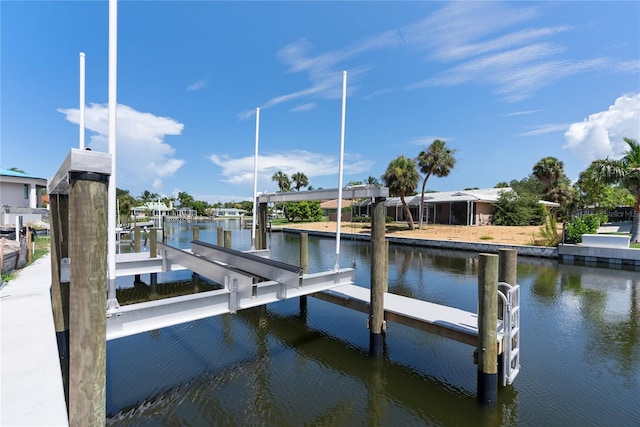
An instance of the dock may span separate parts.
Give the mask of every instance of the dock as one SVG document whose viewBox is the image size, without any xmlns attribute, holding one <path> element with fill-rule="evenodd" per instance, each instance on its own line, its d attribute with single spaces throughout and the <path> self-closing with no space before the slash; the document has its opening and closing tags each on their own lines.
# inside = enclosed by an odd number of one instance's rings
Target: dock
<svg viewBox="0 0 640 427">
<path fill-rule="evenodd" d="M 5 426 L 26 425 L 67 426 L 68 422 L 62 376 L 52 312 L 50 292 L 51 278 L 51 262 L 49 253 L 18 273 L 18 276 L 7 283 L 0 291 L 0 409 L 0 425 Z"/>
<path fill-rule="evenodd" d="M 470 345 L 477 346 L 478 338 L 478 314 L 455 308 L 386 292 L 384 292 L 384 313 L 387 320 Z M 313 297 L 368 314 L 370 310 L 370 290 L 356 285 L 341 285 L 329 290 L 313 294 Z M 499 320 L 497 325 L 498 347 L 498 354 L 502 353 L 504 337 L 504 331 L 503 322 Z"/>
</svg>

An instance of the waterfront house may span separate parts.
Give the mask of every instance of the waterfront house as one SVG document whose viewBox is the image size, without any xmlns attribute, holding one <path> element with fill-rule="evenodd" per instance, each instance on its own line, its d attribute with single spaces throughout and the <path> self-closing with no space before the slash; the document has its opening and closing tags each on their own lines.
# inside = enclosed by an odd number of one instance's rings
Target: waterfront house
<svg viewBox="0 0 640 427">
<path fill-rule="evenodd" d="M 25 222 L 40 220 L 47 211 L 43 196 L 46 195 L 47 179 L 38 177 L 28 174 L 5 169 L 0 169 L 0 207 L 2 205 L 0 225 L 14 224 L 16 215 L 22 215 Z"/>
<path fill-rule="evenodd" d="M 334 199 L 321 202 L 320 207 L 325 217 L 329 218 L 330 221 L 337 221 L 338 199 Z M 345 199 L 342 199 L 342 208 L 343 212 L 340 220 L 347 221 L 351 221 L 352 213 L 356 214 L 357 210 L 350 210 L 354 201 Z"/>
<path fill-rule="evenodd" d="M 424 194 L 424 205 L 422 211 L 424 224 L 468 225 L 491 225 L 493 205 L 497 202 L 502 192 L 513 192 L 510 187 L 498 188 L 479 189 L 444 192 L 432 192 Z M 387 215 L 397 221 L 406 221 L 406 216 L 401 201 L 399 197 L 390 197 L 386 199 Z M 421 194 L 410 196 L 404 198 L 415 222 L 419 221 L 419 210 Z M 358 215 L 369 215 L 370 200 L 364 200 L 357 204 Z M 560 206 L 555 202 L 540 201 L 548 208 Z"/>
</svg>

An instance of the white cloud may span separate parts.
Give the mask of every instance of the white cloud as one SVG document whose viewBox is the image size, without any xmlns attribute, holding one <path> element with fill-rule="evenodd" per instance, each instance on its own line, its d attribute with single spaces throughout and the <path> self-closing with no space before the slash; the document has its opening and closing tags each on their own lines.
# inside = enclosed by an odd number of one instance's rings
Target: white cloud
<svg viewBox="0 0 640 427">
<path fill-rule="evenodd" d="M 550 133 L 559 132 L 565 132 L 569 128 L 570 124 L 566 124 L 560 123 L 562 124 L 545 124 L 537 126 L 531 130 L 520 134 L 517 136 L 536 136 Z"/>
<path fill-rule="evenodd" d="M 523 111 L 519 111 L 508 113 L 503 114 L 502 117 L 510 117 L 523 115 L 527 115 L 537 113 L 543 111 L 541 110 L 525 110 Z"/>
<path fill-rule="evenodd" d="M 292 112 L 300 112 L 309 111 L 314 109 L 318 107 L 316 103 L 307 103 L 305 104 L 299 105 L 289 110 Z"/>
<path fill-rule="evenodd" d="M 503 96 L 504 100 L 514 102 L 528 97 L 541 88 L 578 73 L 598 71 L 625 72 L 638 71 L 637 63 L 603 57 L 575 60 L 567 58 L 565 47 L 554 41 L 553 36 L 571 31 L 572 27 L 566 25 L 510 31 L 513 26 L 530 22 L 539 15 L 538 9 L 528 7 L 511 7 L 511 4 L 486 2 L 453 2 L 420 22 L 412 25 L 403 30 L 406 39 L 415 44 L 422 43 L 424 49 L 428 51 L 428 58 L 445 63 L 452 62 L 457 64 L 434 77 L 429 77 L 407 87 L 413 89 L 434 86 L 452 86 L 473 83 L 492 87 L 495 93 Z"/>
<path fill-rule="evenodd" d="M 116 161 L 117 169 L 116 178 L 118 188 L 143 188 L 150 185 L 156 191 L 162 189 L 162 179 L 171 176 L 184 164 L 184 160 L 175 158 L 175 149 L 163 140 L 167 135 L 181 135 L 184 125 L 169 117 L 161 117 L 148 113 L 140 112 L 128 106 L 120 104 L 117 107 L 117 142 L 116 149 L 117 157 Z M 87 146 L 97 151 L 108 151 L 108 106 L 104 104 L 90 104 L 85 110 L 85 127 L 87 131 L 91 132 Z M 79 109 L 58 109 L 70 123 L 79 124 Z"/>
<path fill-rule="evenodd" d="M 640 93 L 621 96 L 605 111 L 594 113 L 584 120 L 571 125 L 565 134 L 566 147 L 573 151 L 576 156 L 587 162 L 608 157 L 616 159 L 621 157 L 627 147 L 623 140 L 624 137 L 640 140 Z"/>
<path fill-rule="evenodd" d="M 313 54 L 311 41 L 301 40 L 284 46 L 277 54 L 289 73 L 305 73 L 310 81 L 307 86 L 270 99 L 260 108 L 268 108 L 283 103 L 295 101 L 304 104 L 306 98 L 333 99 L 340 97 L 340 69 L 348 69 L 350 78 L 364 73 L 377 66 L 376 59 L 367 55 L 368 65 L 355 65 L 356 59 L 366 53 L 401 48 L 412 54 L 423 54 L 427 60 L 450 64 L 449 68 L 436 75 L 432 75 L 433 67 L 425 67 L 423 79 L 405 87 L 410 90 L 433 86 L 455 86 L 465 84 L 479 84 L 490 88 L 506 101 L 513 102 L 529 97 L 538 90 L 565 78 L 579 73 L 605 71 L 612 72 L 637 72 L 640 64 L 637 60 L 628 61 L 623 58 L 596 57 L 583 59 L 572 59 L 565 46 L 560 44 L 557 36 L 575 30 L 571 25 L 536 26 L 535 21 L 542 14 L 537 7 L 523 6 L 519 3 L 479 2 L 451 2 L 423 19 L 403 26 L 378 33 L 341 48 Z M 369 92 L 374 95 L 392 90 L 371 88 Z M 253 112 L 245 111 L 238 115 L 240 119 L 250 118 Z M 349 84 L 349 92 L 355 92 L 356 88 Z"/>
<path fill-rule="evenodd" d="M 206 87 L 207 86 L 207 82 L 205 79 L 201 79 L 193 83 L 186 88 L 187 91 L 194 91 L 202 89 Z"/>
<path fill-rule="evenodd" d="M 295 150 L 284 153 L 258 155 L 258 177 L 259 187 L 271 192 L 278 187 L 270 178 L 277 172 L 282 171 L 290 177 L 293 173 L 302 172 L 309 178 L 311 186 L 319 187 L 313 182 L 313 178 L 319 178 L 338 174 L 339 161 L 337 156 L 321 154 L 302 150 Z M 209 159 L 216 165 L 222 168 L 223 181 L 233 184 L 244 184 L 253 183 L 254 157 L 250 156 L 235 158 L 228 156 L 211 155 Z M 371 168 L 372 162 L 363 160 L 358 156 L 345 154 L 344 169 L 344 174 L 354 174 L 363 173 Z"/>
</svg>

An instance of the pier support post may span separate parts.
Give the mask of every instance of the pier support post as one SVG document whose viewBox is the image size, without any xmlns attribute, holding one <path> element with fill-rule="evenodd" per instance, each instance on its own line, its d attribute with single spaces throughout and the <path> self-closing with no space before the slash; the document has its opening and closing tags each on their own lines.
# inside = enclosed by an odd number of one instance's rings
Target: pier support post
<svg viewBox="0 0 640 427">
<path fill-rule="evenodd" d="M 194 242 L 196 240 L 199 240 L 199 226 L 195 225 L 192 228 L 193 238 Z"/>
<path fill-rule="evenodd" d="M 303 273 L 307 273 L 308 269 L 308 233 L 300 233 L 300 266 L 303 270 Z M 300 313 L 301 317 L 306 319 L 307 313 L 307 306 L 308 302 L 307 299 L 307 295 L 299 296 L 299 303 Z"/>
<path fill-rule="evenodd" d="M 222 247 L 224 244 L 224 239 L 223 228 L 220 226 L 219 225 L 216 229 L 217 233 L 217 245 Z"/>
<path fill-rule="evenodd" d="M 517 283 L 517 249 L 499 249 L 499 257 L 498 282 L 503 282 L 513 286 Z M 498 297 L 497 300 L 497 318 L 500 320 L 504 320 L 504 302 L 502 298 Z M 501 379 L 504 372 L 503 357 L 498 357 L 498 374 Z M 504 293 L 506 291 L 498 286 L 498 289 Z M 505 347 L 507 344 L 505 341 Z"/>
<path fill-rule="evenodd" d="M 479 254 L 478 287 L 478 346 L 477 350 L 478 358 L 477 397 L 478 401 L 485 404 L 495 405 L 497 401 L 498 369 L 497 322 L 498 259 L 498 255 L 492 254 Z"/>
<path fill-rule="evenodd" d="M 517 250 L 513 249 L 499 249 L 499 259 L 498 278 L 498 282 L 504 282 L 510 285 L 515 285 L 517 281 Z M 498 297 L 498 304 L 497 313 L 498 319 L 502 320 L 503 317 L 504 303 L 502 299 Z"/>
<path fill-rule="evenodd" d="M 231 230 L 225 230 L 224 233 L 224 247 L 230 249 L 232 245 L 232 237 Z"/>
<path fill-rule="evenodd" d="M 511 285 L 515 285 L 517 281 L 517 249 L 499 249 L 499 271 L 498 282 L 505 282 Z"/>
<path fill-rule="evenodd" d="M 136 225 L 134 228 L 134 250 L 135 254 L 140 252 L 141 244 L 141 227 Z"/>
<path fill-rule="evenodd" d="M 385 239 L 384 244 L 384 275 L 384 292 L 388 292 L 388 272 L 389 250 L 389 241 Z M 385 214 L 385 221 L 386 219 L 386 212 Z"/>
<path fill-rule="evenodd" d="M 69 172 L 70 189 L 69 194 L 70 253 L 71 263 L 70 300 L 70 329 L 69 420 L 71 426 L 92 425 L 104 425 L 106 414 L 106 361 L 107 243 L 108 237 L 107 228 L 108 204 L 107 187 L 109 176 L 90 172 Z"/>
<path fill-rule="evenodd" d="M 69 224 L 68 220 L 69 208 L 68 195 L 50 194 L 51 228 L 51 261 L 52 283 L 51 290 L 52 308 L 62 374 L 65 397 L 68 411 L 69 397 L 69 279 Z"/>
<path fill-rule="evenodd" d="M 370 296 L 370 313 L 369 317 L 370 341 L 370 345 L 369 354 L 373 356 L 381 356 L 383 353 L 384 341 L 383 334 L 385 329 L 384 322 L 384 292 L 388 278 L 386 267 L 387 263 L 384 258 L 386 254 L 385 231 L 386 206 L 384 197 L 376 197 L 372 206 L 373 211 L 372 218 L 371 240 L 372 248 Z"/>
<path fill-rule="evenodd" d="M 267 203 L 260 203 L 258 206 L 258 215 L 257 219 L 258 223 L 258 227 L 256 235 L 258 241 L 255 245 L 256 249 L 267 249 Z"/>
<path fill-rule="evenodd" d="M 154 228 L 150 228 L 150 244 L 149 257 L 152 258 L 156 258 L 157 256 L 157 235 L 158 229 Z"/>
</svg>

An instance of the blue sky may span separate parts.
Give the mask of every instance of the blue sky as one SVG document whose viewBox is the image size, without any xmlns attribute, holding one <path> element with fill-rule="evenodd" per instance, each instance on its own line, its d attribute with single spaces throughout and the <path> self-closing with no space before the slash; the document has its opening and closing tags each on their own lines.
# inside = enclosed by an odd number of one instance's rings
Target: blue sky
<svg viewBox="0 0 640 427">
<path fill-rule="evenodd" d="M 338 187 L 342 70 L 348 71 L 344 183 L 382 175 L 390 161 L 401 154 L 413 158 L 437 137 L 456 150 L 457 165 L 448 178 L 430 178 L 427 188 L 440 192 L 473 187 L 490 188 L 499 182 L 525 178 L 539 159 L 551 155 L 563 161 L 567 175 L 575 180 L 593 159 L 621 156 L 624 136 L 640 139 L 640 2 L 218 2 L 122 1 L 118 7 L 118 83 L 117 186 L 138 197 L 145 189 L 170 197 L 181 190 L 210 203 L 249 200 L 253 191 L 253 157 L 255 146 L 255 109 L 260 106 L 259 192 L 278 190 L 271 177 L 277 171 L 306 173 L 313 188 Z M 86 145 L 107 152 L 108 44 L 108 5 L 107 1 L 61 2 L 1 1 L 0 6 L 1 32 L 0 167 L 17 167 L 44 178 L 52 177 L 72 147 L 78 148 L 79 52 L 86 52 Z"/>
</svg>

